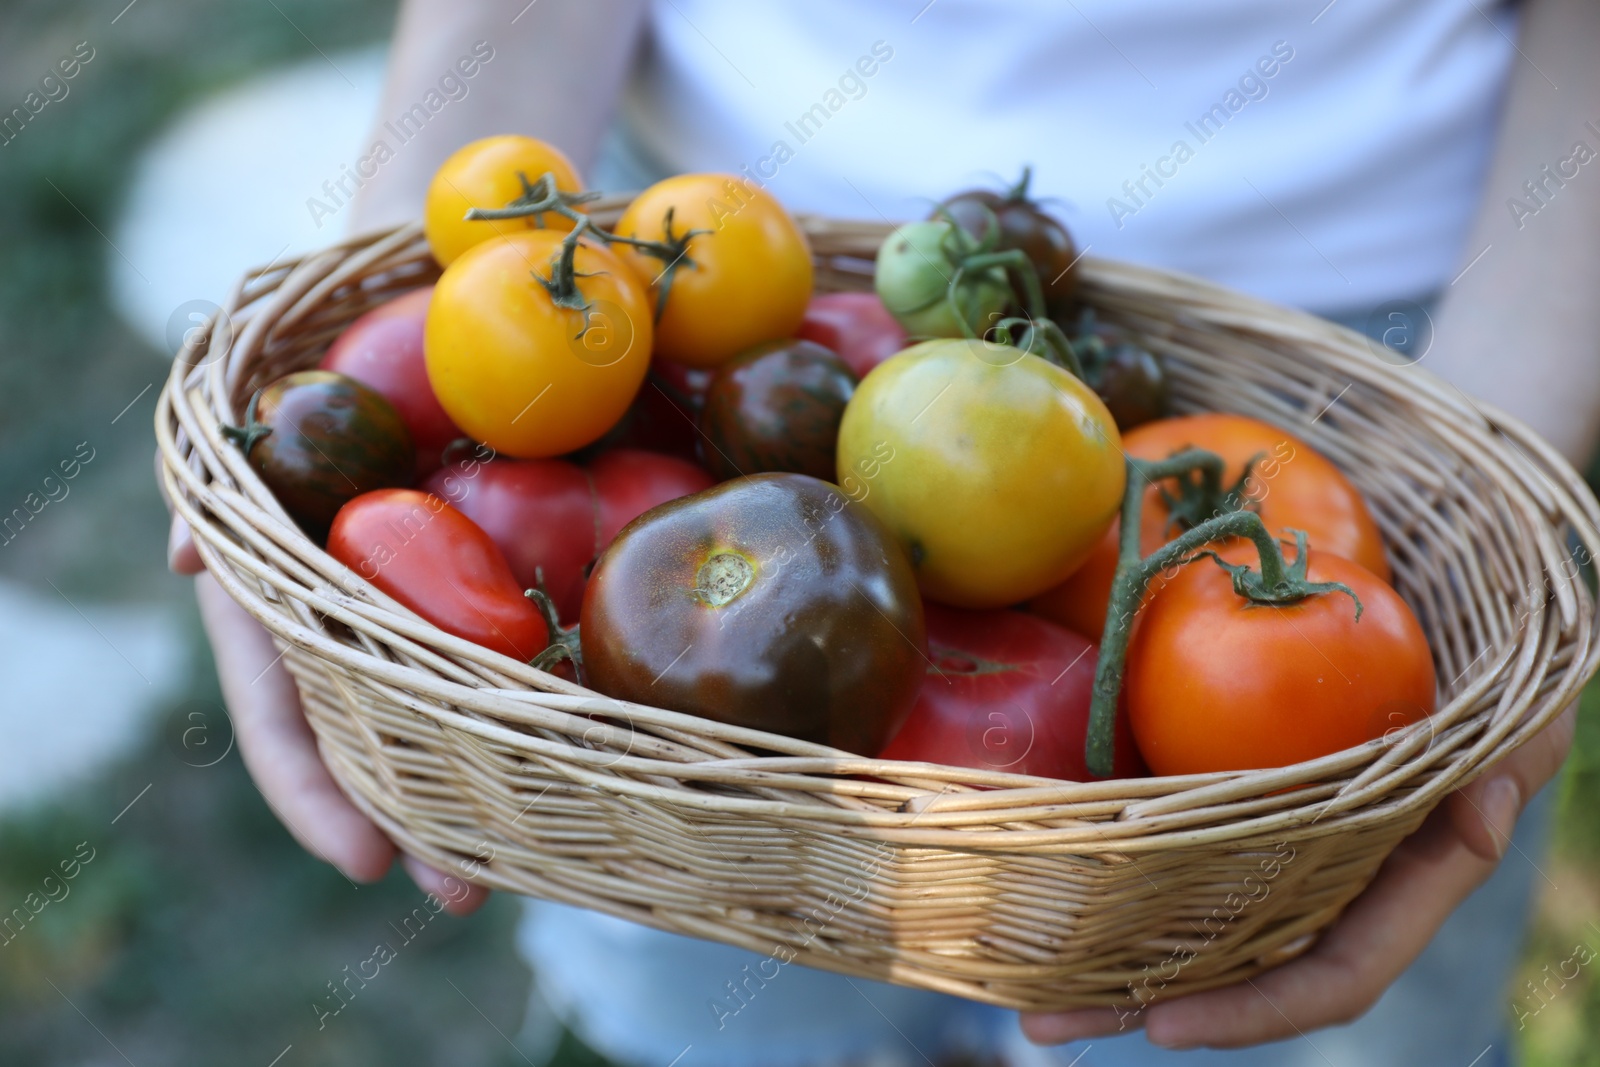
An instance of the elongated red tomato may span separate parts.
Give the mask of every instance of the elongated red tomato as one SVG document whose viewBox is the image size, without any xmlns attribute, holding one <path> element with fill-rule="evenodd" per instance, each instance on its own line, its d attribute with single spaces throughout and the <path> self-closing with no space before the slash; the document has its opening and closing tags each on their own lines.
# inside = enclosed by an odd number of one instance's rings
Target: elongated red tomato
<svg viewBox="0 0 1600 1067">
<path fill-rule="evenodd" d="M 525 596 L 503 555 L 488 535 L 462 513 L 432 494 L 404 488 L 368 492 L 347 503 L 335 516 L 328 542 L 329 554 L 430 623 L 447 632 L 526 663 L 549 645 L 549 630 L 537 609 Z"/>
<path fill-rule="evenodd" d="M 969 611 L 925 603 L 930 664 L 911 716 L 882 753 L 881 758 L 938 763 L 1077 781 L 1091 780 L 1085 761 L 1085 743 L 1097 656 L 1094 646 L 1075 633 L 1038 617 L 1012 610 Z M 1134 747 L 1126 716 L 1117 716 L 1114 776 L 1131 777 L 1145 773 Z"/>
</svg>

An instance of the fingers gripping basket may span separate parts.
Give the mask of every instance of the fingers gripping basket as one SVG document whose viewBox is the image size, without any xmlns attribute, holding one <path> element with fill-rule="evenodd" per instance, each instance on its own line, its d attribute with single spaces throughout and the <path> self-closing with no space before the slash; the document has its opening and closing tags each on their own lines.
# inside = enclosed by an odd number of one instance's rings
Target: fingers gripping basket
<svg viewBox="0 0 1600 1067">
<path fill-rule="evenodd" d="M 1271 771 L 1082 784 L 856 757 L 823 747 L 601 697 L 431 628 L 331 559 L 293 525 L 222 433 L 258 385 L 314 362 L 339 330 L 363 310 L 437 275 L 417 226 L 358 240 L 246 277 L 214 324 L 180 353 L 156 414 L 165 486 L 214 578 L 278 639 L 329 768 L 353 800 L 408 852 L 483 885 L 560 901 L 822 968 L 945 991 L 1022 1010 L 1127 1003 L 1239 981 L 1308 947 L 1438 801 L 1557 717 L 1596 668 L 1595 604 L 1576 567 L 1600 541 L 1596 502 L 1570 468 L 1531 432 L 1416 369 L 1388 365 L 1351 331 L 1181 276 L 1085 258 L 1081 291 L 1103 319 L 1130 329 L 1169 362 L 1180 410 L 1236 410 L 1285 427 L 1339 464 L 1366 493 L 1386 538 L 1399 590 L 1420 615 L 1437 660 L 1442 705 L 1434 719 L 1325 759 Z M 884 226 L 805 218 L 823 290 L 865 288 Z"/>
</svg>

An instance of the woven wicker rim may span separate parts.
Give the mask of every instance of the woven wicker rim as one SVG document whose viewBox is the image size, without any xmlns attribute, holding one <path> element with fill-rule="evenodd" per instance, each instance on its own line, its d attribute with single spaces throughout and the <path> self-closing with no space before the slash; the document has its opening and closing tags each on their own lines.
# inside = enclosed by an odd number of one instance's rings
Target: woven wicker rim
<svg viewBox="0 0 1600 1067">
<path fill-rule="evenodd" d="M 374 689 L 441 729 L 509 747 L 596 789 L 686 810 L 827 824 L 841 834 L 933 847 L 1109 854 L 1272 839 L 1291 840 L 1414 818 L 1543 728 L 1565 707 L 1600 664 L 1593 599 L 1572 566 L 1568 542 L 1600 546 L 1600 506 L 1572 468 L 1523 425 L 1415 367 L 1397 367 L 1375 357 L 1360 334 L 1192 278 L 1086 256 L 1080 263 L 1083 299 L 1169 359 L 1184 407 L 1230 366 L 1191 341 L 1196 330 L 1236 332 L 1239 350 L 1281 357 L 1286 350 L 1318 369 L 1322 384 L 1247 385 L 1254 414 L 1273 413 L 1349 473 L 1371 496 L 1397 566 L 1397 586 L 1428 619 L 1445 700 L 1432 719 L 1359 747 L 1284 769 L 1073 784 L 1000 772 L 866 759 L 817 745 L 603 697 L 434 629 L 335 561 L 295 527 L 218 427 L 237 421 L 244 400 L 257 385 L 310 362 L 354 315 L 437 275 L 415 223 L 252 272 L 235 287 L 222 312 L 179 353 L 155 415 L 164 486 L 214 578 L 281 641 L 356 672 Z M 824 288 L 866 288 L 872 254 L 889 226 L 805 217 Z M 1352 392 L 1426 427 L 1440 445 L 1439 465 L 1420 463 L 1411 453 L 1387 457 L 1380 481 L 1367 468 L 1390 436 L 1365 408 L 1348 401 L 1308 433 L 1304 414 Z M 1462 515 L 1489 538 L 1472 552 L 1457 551 L 1448 582 L 1409 581 L 1430 566 L 1427 546 L 1448 544 Z M 616 725 L 598 743 L 578 744 L 599 716 Z M 603 221 L 613 219 L 626 199 L 612 198 L 593 209 Z M 1434 602 L 1417 605 L 1414 594 L 1425 584 Z M 1408 493 L 1409 506 L 1384 507 Z"/>
</svg>

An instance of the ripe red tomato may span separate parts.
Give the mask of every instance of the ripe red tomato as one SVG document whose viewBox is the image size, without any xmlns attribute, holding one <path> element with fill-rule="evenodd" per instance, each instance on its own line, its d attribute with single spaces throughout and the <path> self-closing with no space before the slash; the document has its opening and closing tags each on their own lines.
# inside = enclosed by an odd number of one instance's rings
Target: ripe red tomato
<svg viewBox="0 0 1600 1067">
<path fill-rule="evenodd" d="M 880 756 L 885 759 L 920 761 L 1078 781 L 1092 779 L 1085 763 L 1085 745 L 1096 660 L 1096 648 L 1077 634 L 1040 618 L 1012 610 L 967 611 L 926 603 L 930 665 L 911 716 Z M 1115 777 L 1132 777 L 1144 774 L 1125 715 L 1116 722 Z"/>
<path fill-rule="evenodd" d="M 1386 583 L 1358 563 L 1310 547 L 1308 580 L 1345 583 L 1362 602 L 1359 620 L 1353 598 L 1339 591 L 1320 593 L 1281 607 L 1254 605 L 1234 592 L 1230 575 L 1212 559 L 1202 558 L 1183 566 L 1175 578 L 1158 588 L 1140 611 L 1128 651 L 1124 701 L 1139 750 L 1154 774 L 1166 775 L 1278 767 L 1323 756 L 1378 738 L 1389 730 L 1427 717 L 1435 708 L 1435 670 L 1425 635 L 1410 609 Z M 1259 565 L 1252 545 L 1230 545 L 1219 554 L 1231 562 Z"/>
<path fill-rule="evenodd" d="M 840 356 L 859 380 L 880 363 L 907 346 L 907 333 L 874 292 L 836 292 L 816 295 L 811 300 L 795 336 L 827 347 Z"/>
<path fill-rule="evenodd" d="M 328 554 L 441 630 L 522 661 L 530 661 L 549 645 L 550 634 L 544 619 L 515 579 L 505 558 L 487 534 L 460 512 L 432 494 L 406 489 L 386 489 L 365 493 L 346 504 L 335 517 L 328 540 Z"/>
<path fill-rule="evenodd" d="M 496 459 L 485 464 L 470 456 L 434 473 L 422 487 L 444 499 L 481 527 L 503 552 L 516 579 L 524 589 L 535 588 L 541 579 L 562 620 L 577 620 L 588 572 L 597 557 L 628 522 L 661 503 L 708 488 L 714 482 L 704 470 L 678 458 L 634 450 L 618 449 L 596 456 L 586 468 L 568 461 Z"/>
<path fill-rule="evenodd" d="M 427 378 L 423 346 L 424 324 L 433 289 L 432 285 L 404 294 L 358 317 L 338 336 L 318 364 L 321 369 L 338 372 L 363 383 L 387 399 L 406 423 L 416 450 L 416 474 L 420 478 L 441 467 L 443 450 L 463 435 L 439 403 Z"/>
<path fill-rule="evenodd" d="M 640 450 L 619 448 L 600 454 L 588 463 L 588 472 L 592 479 L 598 511 L 595 525 L 598 535 L 598 547 L 594 555 L 604 550 L 629 522 L 660 504 L 709 489 L 715 482 L 703 468 L 679 458 Z"/>
<path fill-rule="evenodd" d="M 584 451 L 592 453 L 614 448 L 644 449 L 696 461 L 699 434 L 696 424 L 713 371 L 693 368 L 656 358 L 651 364 L 644 383 L 623 418 L 599 441 Z"/>
<path fill-rule="evenodd" d="M 1258 511 L 1268 530 L 1281 537 L 1288 528 L 1307 531 L 1311 548 L 1351 558 L 1385 581 L 1392 576 L 1380 533 L 1359 491 L 1337 467 L 1295 436 L 1265 422 L 1233 414 L 1207 413 L 1148 422 L 1127 432 L 1121 440 L 1128 456 L 1158 461 L 1191 446 L 1212 451 L 1225 460 L 1224 487 L 1236 484 L 1247 461 L 1258 458 L 1244 492 L 1247 504 Z M 1027 609 L 1099 641 L 1116 563 L 1120 522 L 1114 519 L 1081 568 L 1064 582 L 1032 600 Z M 1148 554 L 1176 535 L 1168 532 L 1168 512 L 1156 487 L 1147 490 L 1142 510 L 1141 553 Z"/>
<path fill-rule="evenodd" d="M 575 464 L 561 460 L 523 460 L 497 459 L 484 464 L 469 460 L 442 468 L 424 482 L 423 488 L 447 501 L 481 528 L 501 550 L 520 589 L 536 588 L 541 577 L 561 619 L 576 619 L 580 606 L 587 570 L 601 548 L 597 539 L 594 491 L 588 474 Z"/>
</svg>

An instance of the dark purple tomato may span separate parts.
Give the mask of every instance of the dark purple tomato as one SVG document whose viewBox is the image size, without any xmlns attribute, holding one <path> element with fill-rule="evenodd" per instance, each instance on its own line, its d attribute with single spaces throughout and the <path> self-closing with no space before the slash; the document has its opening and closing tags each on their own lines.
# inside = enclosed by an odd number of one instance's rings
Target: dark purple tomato
<svg viewBox="0 0 1600 1067">
<path fill-rule="evenodd" d="M 836 474 L 835 450 L 840 421 L 856 386 L 856 376 L 835 352 L 808 340 L 780 340 L 754 347 L 718 368 L 706 392 L 699 422 L 702 438 L 700 446 L 705 467 L 719 480 L 766 472 L 800 473 L 830 481 Z"/>
<path fill-rule="evenodd" d="M 1119 428 L 1125 431 L 1168 415 L 1170 387 L 1163 365 L 1154 354 L 1135 344 L 1123 342 L 1110 345 L 1091 385 L 1106 404 Z"/>
<path fill-rule="evenodd" d="M 629 524 L 600 558 L 584 594 L 580 629 L 583 659 L 590 685 L 609 696 L 826 744 L 872 756 L 899 726 L 916 700 L 926 664 L 923 608 L 910 562 L 880 520 L 831 484 L 798 474 L 767 474 L 731 481 L 655 508 Z"/>
<path fill-rule="evenodd" d="M 323 538 L 341 506 L 355 497 L 376 489 L 410 486 L 417 465 L 412 439 L 403 418 L 380 393 L 342 374 L 320 370 L 294 372 L 269 384 L 251 399 L 244 427 L 227 427 L 225 433 L 238 444 L 250 464 L 292 518 L 314 537 Z"/>
<path fill-rule="evenodd" d="M 1071 322 L 1078 279 L 1076 267 L 1078 252 L 1067 230 L 1028 195 L 1028 175 L 1026 171 L 1018 185 L 1003 193 L 980 189 L 963 191 L 945 200 L 940 206 L 967 233 L 981 240 L 992 225 L 999 226 L 997 250 L 1019 249 L 1029 258 L 1038 274 L 1049 316 L 1059 323 Z M 1024 290 L 1017 284 L 1016 291 L 1020 298 Z"/>
</svg>

